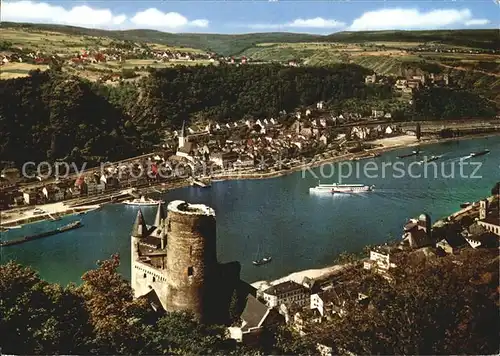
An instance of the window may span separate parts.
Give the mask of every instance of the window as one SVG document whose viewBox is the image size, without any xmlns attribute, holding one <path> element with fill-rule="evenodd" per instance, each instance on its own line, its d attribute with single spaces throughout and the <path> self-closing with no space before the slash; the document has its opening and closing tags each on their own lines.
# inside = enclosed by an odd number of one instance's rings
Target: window
<svg viewBox="0 0 500 356">
<path fill-rule="evenodd" d="M 156 280 L 155 276 L 153 276 L 152 281 L 155 282 Z"/>
<path fill-rule="evenodd" d="M 171 222 L 169 221 L 168 223 L 167 232 L 170 232 L 171 230 Z"/>
<path fill-rule="evenodd" d="M 188 276 L 193 276 L 194 271 L 193 268 L 194 267 L 188 267 L 188 272 L 187 270 Z"/>
<path fill-rule="evenodd" d="M 190 256 L 192 256 L 192 246 L 190 246 Z"/>
<path fill-rule="evenodd" d="M 147 277 L 145 272 L 143 275 L 143 278 L 146 278 Z"/>
</svg>

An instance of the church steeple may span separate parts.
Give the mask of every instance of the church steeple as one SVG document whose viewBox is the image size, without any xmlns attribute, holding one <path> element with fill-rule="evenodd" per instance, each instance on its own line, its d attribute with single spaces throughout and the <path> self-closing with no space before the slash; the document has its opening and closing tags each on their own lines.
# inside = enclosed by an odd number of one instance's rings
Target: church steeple
<svg viewBox="0 0 500 356">
<path fill-rule="evenodd" d="M 161 226 L 163 221 L 166 217 L 166 215 L 163 207 L 163 203 L 161 201 L 158 205 L 158 207 L 155 219 L 154 225 L 157 229 L 158 228 Z"/>
<path fill-rule="evenodd" d="M 178 137 L 179 145 L 179 149 L 183 148 L 185 145 L 187 141 L 187 139 L 185 129 L 185 121 L 183 121 L 182 128 Z"/>
<path fill-rule="evenodd" d="M 180 133 L 179 137 L 183 137 L 184 139 L 185 135 L 185 120 L 183 120 L 182 128 Z"/>
<path fill-rule="evenodd" d="M 139 210 L 136 217 L 132 230 L 132 236 L 135 237 L 145 237 L 147 233 L 147 227 L 141 210 Z"/>
</svg>

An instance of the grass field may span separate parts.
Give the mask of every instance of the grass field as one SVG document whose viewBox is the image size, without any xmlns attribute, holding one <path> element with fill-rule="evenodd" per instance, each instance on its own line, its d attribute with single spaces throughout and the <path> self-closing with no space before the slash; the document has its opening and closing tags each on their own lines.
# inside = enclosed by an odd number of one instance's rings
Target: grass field
<svg viewBox="0 0 500 356">
<path fill-rule="evenodd" d="M 0 79 L 10 79 L 28 76 L 29 71 L 39 69 L 42 71 L 48 69 L 48 65 L 35 65 L 23 63 L 17 63 L 15 62 L 13 63 L 4 64 L 4 65 L 0 67 Z"/>
<path fill-rule="evenodd" d="M 11 28 L 2 28 L 0 35 L 0 41 L 7 41 L 12 42 L 15 47 L 49 53 L 66 54 L 78 52 L 85 48 L 94 49 L 104 49 L 109 48 L 110 44 L 114 41 L 112 38 L 100 36 L 76 35 L 67 34 L 50 31 L 46 31 L 33 29 Z M 165 44 L 151 43 L 146 42 L 152 49 L 176 51 L 195 53 L 206 53 L 202 49 L 188 48 L 178 46 L 169 46 Z"/>
</svg>

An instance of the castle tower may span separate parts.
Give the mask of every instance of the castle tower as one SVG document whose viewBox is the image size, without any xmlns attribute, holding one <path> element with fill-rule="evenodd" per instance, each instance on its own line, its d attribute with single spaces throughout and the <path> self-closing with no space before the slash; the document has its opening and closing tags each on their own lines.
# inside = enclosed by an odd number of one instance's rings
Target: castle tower
<svg viewBox="0 0 500 356">
<path fill-rule="evenodd" d="M 139 210 L 136 217 L 132 230 L 131 237 L 131 262 L 132 264 L 140 257 L 139 243 L 141 239 L 147 236 L 147 227 L 141 210 Z M 132 270 L 131 281 L 131 285 L 134 286 L 136 285 L 136 276 Z"/>
<path fill-rule="evenodd" d="M 182 128 L 180 133 L 178 137 L 178 141 L 179 147 L 178 147 L 179 149 L 185 146 L 185 144 L 187 141 L 187 137 L 185 131 L 185 121 L 183 121 Z"/>
<path fill-rule="evenodd" d="M 488 201 L 485 199 L 480 201 L 479 218 L 480 220 L 484 220 L 486 218 L 488 210 Z"/>
<path fill-rule="evenodd" d="M 215 306 L 217 297 L 217 280 L 218 264 L 216 256 L 216 222 L 214 210 L 202 204 L 191 204 L 177 200 L 169 203 L 167 208 L 168 214 L 166 222 L 167 230 L 167 271 L 166 280 L 168 291 L 166 303 L 168 311 L 190 310 L 203 321 L 208 321 L 215 317 L 217 310 Z"/>
</svg>

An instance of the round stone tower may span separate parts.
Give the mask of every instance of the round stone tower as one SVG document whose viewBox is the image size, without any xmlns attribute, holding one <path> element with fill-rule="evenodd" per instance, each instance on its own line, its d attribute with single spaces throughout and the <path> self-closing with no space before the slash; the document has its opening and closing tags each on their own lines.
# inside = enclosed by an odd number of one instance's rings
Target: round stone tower
<svg viewBox="0 0 500 356">
<path fill-rule="evenodd" d="M 219 312 L 215 309 L 217 290 L 217 277 L 218 265 L 216 253 L 216 222 L 214 210 L 202 204 L 191 204 L 177 200 L 169 203 L 167 208 L 168 212 L 166 223 L 167 235 L 167 281 L 168 288 L 167 303 L 167 311 L 190 310 L 203 321 L 210 321 Z"/>
</svg>

